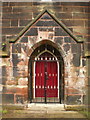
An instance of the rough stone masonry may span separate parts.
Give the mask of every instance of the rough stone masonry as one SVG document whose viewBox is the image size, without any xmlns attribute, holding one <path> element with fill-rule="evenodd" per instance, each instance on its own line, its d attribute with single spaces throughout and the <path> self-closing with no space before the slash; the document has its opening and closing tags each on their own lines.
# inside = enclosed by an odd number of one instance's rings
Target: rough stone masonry
<svg viewBox="0 0 90 120">
<path fill-rule="evenodd" d="M 22 103 L 29 102 L 28 94 L 29 90 L 29 86 L 28 85 L 30 84 L 28 79 L 29 73 L 29 68 L 28 64 L 30 56 L 37 47 L 45 43 L 44 41 L 45 41 L 51 45 L 55 44 L 56 45 L 58 50 L 60 50 L 64 61 L 64 103 L 69 104 L 84 104 L 86 101 L 89 73 L 87 67 L 87 63 L 89 60 L 89 35 L 88 31 L 89 25 L 89 3 L 87 2 L 75 2 L 77 3 L 71 2 L 54 2 L 50 3 L 34 2 L 3 2 L 2 5 L 2 43 L 6 43 L 6 46 L 3 46 L 4 48 L 1 55 L 2 57 L 3 55 L 1 67 L 2 65 L 2 83 L 0 83 L 3 101 L 3 103 Z M 58 21 L 60 21 L 66 26 L 65 29 L 62 26 Z M 76 36 L 77 40 L 75 40 L 73 36 Z M 32 25 L 28 27 L 26 26 L 31 24 Z M 68 29 L 70 31 L 70 35 L 68 31 Z M 43 10 L 47 10 L 45 11 L 42 13 Z M 46 12 L 49 10 L 51 12 Z M 40 14 L 39 18 L 37 16 Z"/>
</svg>

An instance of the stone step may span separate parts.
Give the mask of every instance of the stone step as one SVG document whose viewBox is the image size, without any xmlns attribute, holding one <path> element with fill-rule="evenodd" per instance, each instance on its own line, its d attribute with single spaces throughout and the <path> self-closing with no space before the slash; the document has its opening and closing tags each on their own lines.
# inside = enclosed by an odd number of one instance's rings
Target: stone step
<svg viewBox="0 0 90 120">
<path fill-rule="evenodd" d="M 30 105 L 29 103 L 27 109 L 33 110 L 37 111 L 35 110 L 45 110 L 52 111 L 50 110 L 54 111 L 58 111 L 65 110 L 64 108 L 64 104 L 41 104 L 31 103 Z"/>
</svg>

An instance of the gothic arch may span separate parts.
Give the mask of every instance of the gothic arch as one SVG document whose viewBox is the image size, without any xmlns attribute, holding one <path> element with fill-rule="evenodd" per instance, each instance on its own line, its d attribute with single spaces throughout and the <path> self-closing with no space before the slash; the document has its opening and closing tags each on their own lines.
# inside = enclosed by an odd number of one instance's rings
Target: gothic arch
<svg viewBox="0 0 90 120">
<path fill-rule="evenodd" d="M 42 41 L 36 44 L 30 49 L 32 49 L 32 53 L 31 51 L 29 60 L 28 69 L 28 73 L 29 71 L 28 78 L 28 91 L 29 101 L 32 102 L 33 102 L 33 93 L 34 95 L 33 90 L 33 84 L 34 72 L 33 74 L 34 67 L 34 63 L 35 57 L 40 56 L 38 55 L 42 52 L 46 52 L 47 50 L 50 54 L 55 54 L 53 55 L 57 57 L 57 58 L 59 69 L 59 74 L 58 72 L 59 76 L 59 103 L 63 103 L 64 101 L 64 61 L 62 56 L 63 52 L 61 53 L 60 49 L 59 48 L 56 44 L 51 41 L 47 40 L 42 40 Z M 46 48 L 46 51 L 45 50 Z M 54 50 L 54 53 L 53 52 Z"/>
</svg>

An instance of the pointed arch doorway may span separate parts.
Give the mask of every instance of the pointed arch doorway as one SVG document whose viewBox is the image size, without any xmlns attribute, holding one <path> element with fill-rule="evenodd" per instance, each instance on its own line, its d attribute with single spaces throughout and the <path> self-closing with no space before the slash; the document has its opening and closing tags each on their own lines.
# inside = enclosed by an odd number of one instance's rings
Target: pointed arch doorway
<svg viewBox="0 0 90 120">
<path fill-rule="evenodd" d="M 60 53 L 57 49 L 52 46 L 48 44 L 44 44 L 42 45 L 41 45 L 35 49 L 30 58 L 29 65 L 29 70 L 30 74 L 29 79 L 29 96 L 30 102 L 34 102 L 49 103 L 63 103 L 64 99 L 64 81 L 63 77 L 64 69 L 64 64 L 63 59 Z"/>
</svg>

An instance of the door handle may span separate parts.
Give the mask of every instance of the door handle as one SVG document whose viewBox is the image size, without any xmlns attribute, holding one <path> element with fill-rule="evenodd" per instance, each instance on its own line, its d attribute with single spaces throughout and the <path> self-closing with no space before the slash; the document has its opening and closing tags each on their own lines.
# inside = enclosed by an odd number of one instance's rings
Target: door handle
<svg viewBox="0 0 90 120">
<path fill-rule="evenodd" d="M 48 79 L 48 74 L 49 73 L 45 72 L 45 77 L 47 81 Z"/>
<path fill-rule="evenodd" d="M 48 80 L 48 75 L 46 75 L 46 80 Z"/>
</svg>

